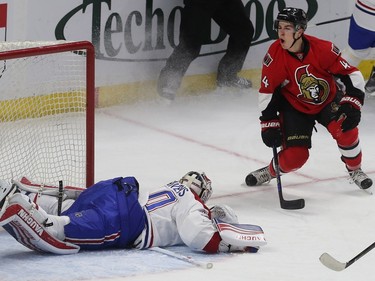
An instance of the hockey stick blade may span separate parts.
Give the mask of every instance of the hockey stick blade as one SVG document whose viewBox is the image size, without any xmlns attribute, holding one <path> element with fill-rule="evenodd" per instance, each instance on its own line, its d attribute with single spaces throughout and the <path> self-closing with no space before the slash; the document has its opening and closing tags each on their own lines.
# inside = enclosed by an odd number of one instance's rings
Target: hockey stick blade
<svg viewBox="0 0 375 281">
<path fill-rule="evenodd" d="M 305 207 L 305 200 L 301 198 L 302 199 L 289 200 L 285 200 L 283 196 L 282 189 L 281 178 L 278 157 L 277 147 L 273 145 L 273 158 L 276 175 L 278 192 L 280 204 L 281 209 L 294 210 L 301 209 Z"/>
<path fill-rule="evenodd" d="M 288 200 L 284 200 L 286 199 L 280 200 L 280 205 L 282 209 L 293 210 L 299 209 L 303 209 L 305 206 L 305 200 L 301 198 L 302 199 Z"/>
<path fill-rule="evenodd" d="M 347 263 L 344 263 L 337 260 L 327 253 L 323 253 L 320 257 L 319 259 L 322 264 L 328 268 L 335 271 L 341 271 L 345 269 L 348 266 Z"/>
<path fill-rule="evenodd" d="M 340 262 L 327 253 L 323 253 L 320 257 L 319 259 L 323 265 L 324 265 L 330 269 L 337 271 L 341 271 L 348 267 L 366 254 L 374 248 L 375 248 L 375 242 L 369 246 L 353 258 L 347 262 L 346 263 Z"/>
</svg>

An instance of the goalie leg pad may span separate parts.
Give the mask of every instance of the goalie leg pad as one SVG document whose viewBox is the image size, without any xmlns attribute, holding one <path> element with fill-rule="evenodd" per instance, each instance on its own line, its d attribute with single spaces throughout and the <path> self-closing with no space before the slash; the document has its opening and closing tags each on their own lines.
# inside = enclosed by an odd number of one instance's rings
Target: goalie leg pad
<svg viewBox="0 0 375 281">
<path fill-rule="evenodd" d="M 51 234 L 47 229 L 52 226 L 50 221 L 46 214 L 37 209 L 38 206 L 33 204 L 25 199 L 22 194 L 17 193 L 10 198 L 7 202 L 7 207 L 3 208 L 0 217 L 0 225 L 20 243 L 32 250 L 57 254 L 70 254 L 77 253 L 80 248 L 76 245 L 62 241 Z"/>
<path fill-rule="evenodd" d="M 28 179 L 24 177 L 20 180 L 22 181 L 12 180 L 12 183 L 16 185 L 20 190 L 27 192 L 34 193 L 38 194 L 39 193 L 43 195 L 48 195 L 58 197 L 59 195 L 59 191 L 57 186 L 54 186 L 36 183 L 32 182 Z M 75 187 L 71 186 L 64 186 L 64 198 L 62 199 L 76 199 L 86 188 Z"/>
</svg>

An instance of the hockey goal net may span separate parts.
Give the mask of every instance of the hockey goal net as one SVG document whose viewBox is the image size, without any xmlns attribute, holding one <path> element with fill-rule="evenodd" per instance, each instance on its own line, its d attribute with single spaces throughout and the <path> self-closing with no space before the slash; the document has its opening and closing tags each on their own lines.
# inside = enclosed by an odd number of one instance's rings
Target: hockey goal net
<svg viewBox="0 0 375 281">
<path fill-rule="evenodd" d="M 36 183 L 58 186 L 59 181 L 63 181 L 63 186 L 87 187 L 94 183 L 94 122 L 95 100 L 95 53 L 92 43 L 85 41 L 75 42 L 56 41 L 52 42 L 0 42 L 0 178 L 8 180 L 15 179 L 20 180 L 23 176 Z"/>
</svg>

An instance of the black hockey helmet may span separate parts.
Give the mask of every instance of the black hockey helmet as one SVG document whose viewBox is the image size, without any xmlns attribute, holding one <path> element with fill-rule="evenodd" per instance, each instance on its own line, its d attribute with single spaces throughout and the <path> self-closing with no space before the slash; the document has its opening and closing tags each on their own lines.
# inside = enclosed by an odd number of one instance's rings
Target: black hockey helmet
<svg viewBox="0 0 375 281">
<path fill-rule="evenodd" d="M 297 32 L 300 28 L 306 30 L 307 26 L 308 20 L 307 16 L 304 10 L 297 8 L 287 7 L 278 13 L 276 20 L 274 22 L 274 29 L 277 30 L 278 28 L 279 21 L 285 21 L 293 23 Z"/>
</svg>

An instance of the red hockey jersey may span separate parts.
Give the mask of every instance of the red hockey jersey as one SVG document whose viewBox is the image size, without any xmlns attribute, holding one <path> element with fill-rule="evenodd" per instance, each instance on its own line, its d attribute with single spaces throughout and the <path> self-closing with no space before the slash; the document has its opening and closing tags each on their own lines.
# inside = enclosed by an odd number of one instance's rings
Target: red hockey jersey
<svg viewBox="0 0 375 281">
<path fill-rule="evenodd" d="M 271 96 L 279 86 L 282 86 L 281 93 L 292 106 L 298 110 L 307 114 L 316 114 L 322 110 L 324 106 L 331 102 L 334 98 L 336 93 L 336 86 L 333 75 L 348 75 L 358 70 L 341 57 L 339 49 L 331 42 L 327 41 L 308 35 L 304 35 L 305 49 L 305 53 L 301 54 L 301 58 L 294 56 L 286 50 L 281 47 L 279 40 L 276 40 L 270 47 L 264 58 L 263 63 L 260 92 L 260 106 L 261 110 L 266 109 Z"/>
</svg>

